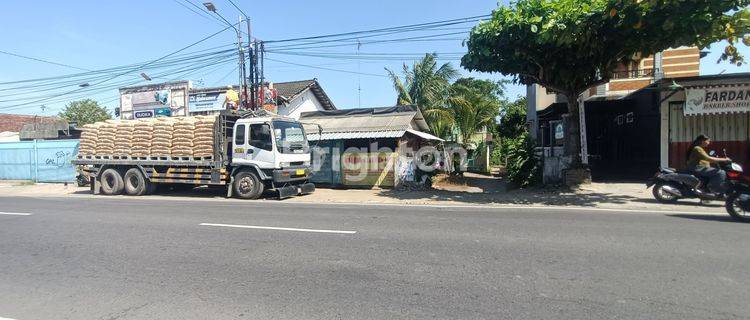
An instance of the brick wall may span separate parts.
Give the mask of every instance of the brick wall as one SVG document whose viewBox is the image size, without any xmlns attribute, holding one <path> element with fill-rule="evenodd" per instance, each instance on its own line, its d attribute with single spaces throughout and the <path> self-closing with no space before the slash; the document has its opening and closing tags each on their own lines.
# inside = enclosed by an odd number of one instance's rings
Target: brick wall
<svg viewBox="0 0 750 320">
<path fill-rule="evenodd" d="M 0 132 L 4 132 L 8 131 L 13 132 L 20 132 L 20 131 L 24 124 L 36 122 L 43 123 L 50 123 L 55 122 L 56 118 L 52 117 L 36 117 L 32 115 L 3 114 L 0 114 Z"/>
<path fill-rule="evenodd" d="M 644 79 L 642 80 L 614 80 L 609 83 L 609 91 L 632 91 L 640 89 L 645 87 L 652 83 L 650 79 Z"/>
</svg>

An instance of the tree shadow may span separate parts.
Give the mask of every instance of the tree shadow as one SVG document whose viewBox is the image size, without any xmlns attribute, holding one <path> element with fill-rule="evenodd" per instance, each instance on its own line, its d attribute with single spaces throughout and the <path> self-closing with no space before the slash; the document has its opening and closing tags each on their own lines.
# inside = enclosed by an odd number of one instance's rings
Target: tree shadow
<svg viewBox="0 0 750 320">
<path fill-rule="evenodd" d="M 426 200 L 439 201 L 450 201 L 474 204 L 481 204 L 485 205 L 494 204 L 539 205 L 564 205 L 588 207 L 593 207 L 603 203 L 612 204 L 625 204 L 640 199 L 632 196 L 598 192 L 577 193 L 565 188 L 553 189 L 547 188 L 543 189 L 524 189 L 493 193 L 478 193 L 436 190 L 418 191 L 382 190 L 379 195 L 400 200 L 422 201 Z"/>
<path fill-rule="evenodd" d="M 687 219 L 707 221 L 721 222 L 744 223 L 749 223 L 750 221 L 740 221 L 735 219 L 728 215 L 714 215 L 692 214 L 666 214 L 666 216 L 670 217 Z"/>
<path fill-rule="evenodd" d="M 718 200 L 708 204 L 703 204 L 698 201 L 698 199 L 684 199 L 667 205 L 686 206 L 698 207 L 719 208 L 723 208 L 724 204 L 718 201 Z M 637 202 L 649 204 L 663 204 L 652 198 L 638 198 L 633 201 Z"/>
</svg>

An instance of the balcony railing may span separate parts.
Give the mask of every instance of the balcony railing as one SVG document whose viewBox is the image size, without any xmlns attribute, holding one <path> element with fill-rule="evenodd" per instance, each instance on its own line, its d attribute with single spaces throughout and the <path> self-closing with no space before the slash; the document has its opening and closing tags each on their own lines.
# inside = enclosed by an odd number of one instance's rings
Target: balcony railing
<svg viewBox="0 0 750 320">
<path fill-rule="evenodd" d="M 641 69 L 622 71 L 615 71 L 613 75 L 612 79 L 616 80 L 619 79 L 645 78 L 653 78 L 658 69 L 649 68 L 651 69 Z"/>
</svg>

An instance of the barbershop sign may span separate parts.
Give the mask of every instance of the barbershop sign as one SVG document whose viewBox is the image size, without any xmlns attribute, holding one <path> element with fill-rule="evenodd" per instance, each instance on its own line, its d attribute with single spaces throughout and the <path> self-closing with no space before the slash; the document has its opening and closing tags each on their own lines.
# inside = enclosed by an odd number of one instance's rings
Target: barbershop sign
<svg viewBox="0 0 750 320">
<path fill-rule="evenodd" d="M 743 85 L 743 86 L 708 88 L 686 88 L 686 98 L 684 112 L 685 115 L 691 115 L 714 114 L 727 113 L 750 112 L 750 85 Z"/>
</svg>

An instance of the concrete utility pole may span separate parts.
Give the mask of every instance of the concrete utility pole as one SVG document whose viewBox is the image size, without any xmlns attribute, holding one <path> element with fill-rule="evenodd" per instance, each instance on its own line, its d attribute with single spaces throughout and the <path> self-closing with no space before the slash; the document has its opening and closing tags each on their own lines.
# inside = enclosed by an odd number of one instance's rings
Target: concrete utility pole
<svg viewBox="0 0 750 320">
<path fill-rule="evenodd" d="M 245 82 L 249 76 L 250 80 L 250 94 L 249 96 L 246 88 L 245 92 L 246 98 L 249 104 L 249 108 L 252 110 L 256 109 L 255 101 L 256 93 L 256 83 L 254 79 L 255 72 L 254 71 L 254 64 L 255 54 L 252 46 L 253 42 L 251 30 L 251 23 L 248 17 L 246 20 L 247 24 L 248 40 L 247 50 L 248 50 L 250 64 L 248 70 L 249 68 L 250 75 L 245 74 Z"/>
</svg>

